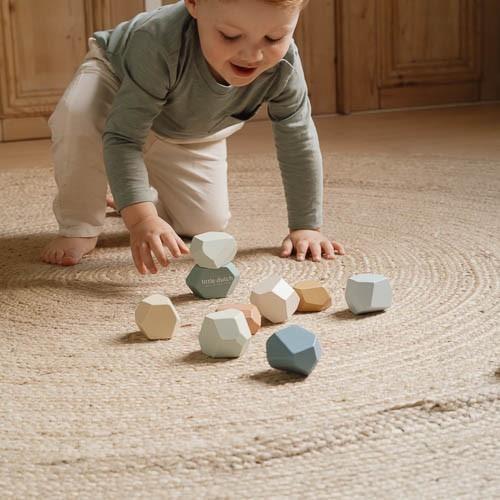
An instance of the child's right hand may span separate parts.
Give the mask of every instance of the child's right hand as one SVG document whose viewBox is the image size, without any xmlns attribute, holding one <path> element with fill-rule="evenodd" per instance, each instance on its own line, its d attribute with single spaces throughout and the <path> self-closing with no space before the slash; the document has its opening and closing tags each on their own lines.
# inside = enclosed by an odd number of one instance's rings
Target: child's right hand
<svg viewBox="0 0 500 500">
<path fill-rule="evenodd" d="M 170 263 L 165 252 L 164 245 L 169 249 L 171 254 L 174 258 L 189 253 L 189 249 L 183 241 L 168 223 L 158 216 L 155 208 L 152 203 L 146 202 L 130 206 L 123 209 L 121 213 L 125 223 L 130 233 L 130 241 L 132 254 L 135 265 L 140 274 L 146 274 L 148 271 L 155 275 L 158 270 L 152 255 L 154 255 L 159 263 L 166 267 Z"/>
<path fill-rule="evenodd" d="M 170 262 L 165 253 L 164 244 L 170 251 L 171 255 L 175 258 L 179 257 L 183 254 L 188 254 L 190 250 L 169 224 L 158 216 L 150 216 L 133 225 L 130 229 L 130 242 L 133 259 L 136 267 L 141 274 L 146 274 L 148 270 L 153 274 L 157 274 L 158 270 L 153 258 L 153 254 L 160 264 L 167 268 Z"/>
</svg>

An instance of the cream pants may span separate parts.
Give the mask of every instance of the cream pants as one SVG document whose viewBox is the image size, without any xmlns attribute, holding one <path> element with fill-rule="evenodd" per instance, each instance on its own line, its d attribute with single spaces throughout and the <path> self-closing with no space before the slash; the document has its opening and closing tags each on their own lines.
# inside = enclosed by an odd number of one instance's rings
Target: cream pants
<svg viewBox="0 0 500 500">
<path fill-rule="evenodd" d="M 102 135 L 107 116 L 120 83 L 101 49 L 92 37 L 89 41 L 89 51 L 50 118 L 49 123 L 52 134 L 52 151 L 55 167 L 55 177 L 58 190 L 52 206 L 59 225 L 59 234 L 63 236 L 82 237 L 98 236 L 103 228 L 105 218 L 107 182 L 103 158 Z M 190 236 L 208 231 L 220 231 L 225 229 L 230 219 L 227 186 L 227 159 L 226 138 L 243 127 L 241 123 L 194 142 L 174 140 L 150 132 L 143 151 L 150 184 L 157 198 L 156 206 L 160 217 L 164 218 L 179 235 Z"/>
</svg>

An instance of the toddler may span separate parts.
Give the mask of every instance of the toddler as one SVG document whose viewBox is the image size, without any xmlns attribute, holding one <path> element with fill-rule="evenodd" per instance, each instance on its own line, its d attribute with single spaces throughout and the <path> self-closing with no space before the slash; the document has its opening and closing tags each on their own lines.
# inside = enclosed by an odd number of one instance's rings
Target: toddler
<svg viewBox="0 0 500 500">
<path fill-rule="evenodd" d="M 309 253 L 314 261 L 344 253 L 343 246 L 322 234 L 322 160 L 299 54 L 292 38 L 300 13 L 308 0 L 185 0 L 137 16 L 112 30 L 96 32 L 89 42 L 89 52 L 50 118 L 57 193 L 53 206 L 59 229 L 59 236 L 46 246 L 41 257 L 47 264 L 74 265 L 93 249 L 103 228 L 107 203 L 118 210 L 129 232 L 133 261 L 141 274 L 158 272 L 157 263 L 167 267 L 170 258 L 190 252 L 180 236 L 191 236 L 208 231 L 224 231 L 230 218 L 228 199 L 226 138 L 243 127 L 265 101 L 268 106 L 287 201 L 289 233 L 282 242 L 280 255 L 287 258 L 295 251 L 298 260 L 304 260 Z M 108 181 L 113 198 L 106 199 Z"/>
</svg>

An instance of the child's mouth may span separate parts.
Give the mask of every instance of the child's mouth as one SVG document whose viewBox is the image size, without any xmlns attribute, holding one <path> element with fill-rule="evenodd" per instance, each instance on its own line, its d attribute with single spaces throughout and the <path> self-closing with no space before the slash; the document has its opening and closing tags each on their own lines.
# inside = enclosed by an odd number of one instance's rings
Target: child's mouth
<svg viewBox="0 0 500 500">
<path fill-rule="evenodd" d="M 239 76 L 247 77 L 252 75 L 256 70 L 258 68 L 247 68 L 236 65 L 232 63 L 230 63 L 232 68 L 235 73 Z"/>
</svg>

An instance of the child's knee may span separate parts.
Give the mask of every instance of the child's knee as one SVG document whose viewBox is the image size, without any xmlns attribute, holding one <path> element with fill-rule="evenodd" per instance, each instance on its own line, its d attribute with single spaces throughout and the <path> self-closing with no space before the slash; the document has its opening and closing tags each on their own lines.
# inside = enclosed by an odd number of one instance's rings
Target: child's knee
<svg viewBox="0 0 500 500">
<path fill-rule="evenodd" d="M 220 213 L 209 213 L 198 215 L 194 215 L 191 217 L 174 225 L 174 229 L 179 235 L 191 237 L 205 232 L 214 231 L 225 231 L 230 221 L 231 215 L 229 212 L 222 212 Z"/>
<path fill-rule="evenodd" d="M 104 118 L 97 113 L 90 107 L 77 102 L 67 102 L 61 100 L 53 113 L 50 117 L 48 122 L 53 138 L 64 137 L 69 135 L 73 137 L 78 136 L 101 137 L 104 124 Z"/>
</svg>

